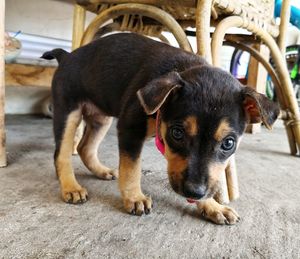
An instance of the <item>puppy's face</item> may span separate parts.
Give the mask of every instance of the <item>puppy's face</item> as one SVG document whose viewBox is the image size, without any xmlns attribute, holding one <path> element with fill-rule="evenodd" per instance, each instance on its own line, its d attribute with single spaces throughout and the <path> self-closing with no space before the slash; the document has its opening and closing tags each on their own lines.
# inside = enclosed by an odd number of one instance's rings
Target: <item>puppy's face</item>
<svg viewBox="0 0 300 259">
<path fill-rule="evenodd" d="M 161 122 L 161 133 L 165 146 L 165 156 L 168 162 L 168 174 L 171 185 L 176 192 L 188 198 L 197 199 L 204 197 L 209 197 L 215 193 L 217 186 L 219 175 L 224 171 L 229 159 L 236 149 L 245 126 L 245 120 L 240 120 L 244 123 L 240 123 L 238 111 L 233 111 L 231 117 L 227 114 L 206 114 L 200 108 L 198 114 L 192 114 L 185 116 L 184 115 L 173 118 L 169 118 Z"/>
<path fill-rule="evenodd" d="M 207 66 L 191 68 L 179 74 L 171 73 L 159 80 L 155 80 L 153 85 L 141 89 L 139 95 L 146 112 L 151 113 L 158 107 L 150 104 L 148 100 L 159 99 L 159 108 L 161 112 L 160 133 L 165 145 L 165 156 L 168 162 L 168 172 L 170 183 L 174 191 L 184 196 L 195 200 L 212 196 L 217 191 L 219 175 L 224 171 L 229 159 L 236 150 L 247 123 L 263 121 L 269 128 L 277 117 L 279 112 L 278 106 L 248 87 L 244 87 L 230 75 L 222 70 Z M 150 99 L 144 98 L 147 93 L 147 88 L 153 94 Z M 153 89 L 160 83 L 160 90 L 155 93 Z M 173 85 L 170 89 L 166 85 Z M 165 97 L 157 98 L 161 94 Z"/>
</svg>

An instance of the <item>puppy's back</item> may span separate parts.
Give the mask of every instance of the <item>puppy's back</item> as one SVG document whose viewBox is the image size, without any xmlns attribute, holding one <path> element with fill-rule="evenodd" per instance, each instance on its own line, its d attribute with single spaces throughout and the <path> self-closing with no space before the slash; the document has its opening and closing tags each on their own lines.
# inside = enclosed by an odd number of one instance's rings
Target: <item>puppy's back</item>
<svg viewBox="0 0 300 259">
<path fill-rule="evenodd" d="M 118 116 L 120 109 L 120 100 L 123 100 L 123 96 L 134 96 L 138 89 L 142 87 L 151 80 L 169 72 L 175 70 L 180 72 L 190 67 L 205 63 L 203 59 L 193 54 L 157 41 L 132 33 L 117 33 L 96 40 L 64 56 L 61 61 L 54 79 L 63 82 L 65 94 L 80 98 L 82 92 L 87 93 L 87 97 L 102 110 L 112 111 L 111 115 Z"/>
</svg>

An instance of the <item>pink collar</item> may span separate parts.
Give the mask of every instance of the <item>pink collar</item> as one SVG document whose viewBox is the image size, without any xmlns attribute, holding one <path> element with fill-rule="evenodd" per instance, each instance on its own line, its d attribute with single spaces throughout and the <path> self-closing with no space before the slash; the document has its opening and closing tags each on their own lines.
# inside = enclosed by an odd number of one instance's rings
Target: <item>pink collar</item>
<svg viewBox="0 0 300 259">
<path fill-rule="evenodd" d="M 165 146 L 162 138 L 160 134 L 159 127 L 160 129 L 160 112 L 158 109 L 156 117 L 156 130 L 155 143 L 157 148 L 161 153 L 163 156 L 165 153 Z"/>
</svg>

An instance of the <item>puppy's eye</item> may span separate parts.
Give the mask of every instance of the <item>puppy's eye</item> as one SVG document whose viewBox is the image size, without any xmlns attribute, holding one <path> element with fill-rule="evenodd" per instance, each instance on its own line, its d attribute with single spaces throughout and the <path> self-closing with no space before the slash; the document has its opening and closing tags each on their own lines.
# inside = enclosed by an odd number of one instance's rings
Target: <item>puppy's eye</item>
<svg viewBox="0 0 300 259">
<path fill-rule="evenodd" d="M 221 149 L 225 150 L 223 151 L 228 151 L 232 150 L 235 146 L 235 139 L 231 136 L 227 137 L 223 140 L 223 141 L 221 145 Z"/>
<path fill-rule="evenodd" d="M 184 130 L 178 127 L 173 127 L 171 130 L 171 135 L 174 140 L 179 141 L 183 139 L 184 137 Z"/>
</svg>

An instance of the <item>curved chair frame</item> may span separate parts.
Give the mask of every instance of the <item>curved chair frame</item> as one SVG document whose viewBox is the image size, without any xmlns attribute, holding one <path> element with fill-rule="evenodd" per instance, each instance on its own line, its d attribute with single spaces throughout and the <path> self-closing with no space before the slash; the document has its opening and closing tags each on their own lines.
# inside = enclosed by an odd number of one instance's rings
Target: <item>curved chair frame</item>
<svg viewBox="0 0 300 259">
<path fill-rule="evenodd" d="M 275 70 L 274 69 L 268 61 L 255 49 L 246 44 L 239 42 L 232 41 L 227 39 L 224 43 L 224 45 L 231 46 L 233 47 L 247 52 L 259 62 L 262 64 L 269 74 L 275 86 L 275 90 L 277 95 L 280 100 L 280 104 L 284 102 L 282 100 L 283 96 L 280 82 Z M 286 123 L 290 120 L 293 116 L 290 111 L 286 108 L 281 110 L 280 118 Z M 294 136 L 292 132 L 289 133 L 287 132 L 289 142 L 290 146 L 291 154 L 296 154 L 297 152 L 297 148 L 295 143 L 294 138 L 289 138 Z M 288 131 L 292 131 L 291 130 L 288 126 L 287 129 Z"/>
<path fill-rule="evenodd" d="M 260 28 L 254 23 L 247 21 L 247 23 L 244 22 L 243 18 L 236 16 L 232 16 L 224 19 L 218 24 L 212 38 L 212 58 L 214 66 L 219 66 L 219 60 L 220 50 L 223 44 L 224 37 L 227 30 L 233 27 L 239 27 L 244 28 L 261 38 L 264 43 L 268 46 L 271 52 L 275 65 L 277 69 L 277 74 L 278 78 L 281 83 L 279 88 L 277 87 L 277 91 L 282 109 L 289 110 L 292 116 L 285 124 L 287 131 L 290 146 L 292 155 L 297 155 L 297 149 L 300 150 L 300 119 L 299 108 L 294 95 L 293 88 L 289 75 L 284 59 L 280 50 L 274 39 L 270 35 Z M 283 92 L 285 93 L 283 96 Z"/>
<path fill-rule="evenodd" d="M 262 64 L 269 74 L 276 88 L 280 89 L 280 83 L 277 75 L 274 69 L 269 62 L 265 60 L 263 56 L 255 49 L 246 44 L 240 42 L 236 42 L 231 40 L 226 39 L 226 40 L 223 45 L 228 46 L 234 47 L 234 48 L 242 50 L 249 53 L 252 56 L 259 62 Z"/>
<path fill-rule="evenodd" d="M 99 28 L 102 25 L 106 22 L 119 16 L 129 14 L 137 14 L 149 17 L 159 22 L 169 30 L 173 34 L 179 45 L 183 49 L 187 51 L 192 51 L 191 46 L 182 28 L 172 16 L 164 11 L 154 6 L 147 5 L 141 4 L 120 4 L 107 9 L 96 16 L 96 17 L 90 24 L 87 28 L 84 33 L 81 41 L 81 45 L 84 45 L 91 41 Z"/>
<path fill-rule="evenodd" d="M 162 34 L 160 32 L 156 31 L 154 32 L 150 30 L 146 29 L 142 29 L 131 27 L 130 29 L 128 28 L 123 28 L 123 21 L 122 24 L 116 21 L 112 22 L 114 23 L 110 23 L 99 28 L 96 34 L 95 33 L 95 38 L 100 38 L 107 34 L 117 31 L 128 31 L 128 30 L 136 32 L 140 34 L 144 34 L 151 37 L 156 37 L 160 40 L 165 43 L 170 44 L 169 40 Z"/>
</svg>

